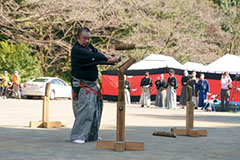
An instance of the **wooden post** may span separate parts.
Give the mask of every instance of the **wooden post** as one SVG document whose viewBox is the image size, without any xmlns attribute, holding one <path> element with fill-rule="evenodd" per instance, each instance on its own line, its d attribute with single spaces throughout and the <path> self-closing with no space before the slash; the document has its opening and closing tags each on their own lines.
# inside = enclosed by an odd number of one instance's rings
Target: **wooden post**
<svg viewBox="0 0 240 160">
<path fill-rule="evenodd" d="M 116 140 L 119 141 L 125 141 L 125 102 L 124 87 L 125 89 L 124 84 L 124 78 L 123 73 L 119 72 L 118 75 L 119 87 L 119 91 L 117 107 L 117 129 Z"/>
<path fill-rule="evenodd" d="M 50 89 L 50 83 L 48 83 L 46 84 L 45 95 L 43 99 L 43 108 L 42 121 L 44 122 L 48 122 L 49 120 L 49 105 L 50 99 L 49 95 Z"/>
<path fill-rule="evenodd" d="M 192 101 L 192 88 L 189 86 L 187 86 L 187 95 L 186 112 L 186 128 L 184 129 L 180 129 L 172 128 L 171 131 L 177 135 L 180 136 L 187 136 L 194 137 L 203 136 L 207 136 L 207 130 L 194 130 L 194 103 Z"/>
<path fill-rule="evenodd" d="M 186 128 L 187 130 L 192 129 L 193 129 L 194 114 L 193 110 L 194 104 L 193 102 L 187 102 L 186 109 Z"/>
<path fill-rule="evenodd" d="M 114 150 L 118 152 L 122 152 L 125 150 L 144 150 L 144 143 L 142 142 L 125 142 L 125 109 L 126 111 L 125 104 L 125 94 L 124 90 L 125 88 L 124 77 L 124 73 L 136 60 L 132 58 L 131 58 L 119 67 L 119 71 L 118 75 L 119 85 L 118 87 L 119 91 L 117 107 L 117 124 L 116 137 L 116 141 L 97 141 L 97 148 L 100 149 L 110 149 Z"/>
<path fill-rule="evenodd" d="M 188 85 L 187 86 L 187 100 L 185 101 L 189 102 L 192 102 L 192 87 Z"/>
<path fill-rule="evenodd" d="M 50 94 L 50 90 L 51 84 L 49 83 L 46 84 L 45 95 L 43 99 L 43 104 L 42 117 L 42 121 L 31 121 L 30 123 L 30 127 L 33 128 L 61 128 L 61 122 L 57 121 L 53 122 L 49 122 L 49 110 Z"/>
<path fill-rule="evenodd" d="M 121 44 L 115 44 L 115 50 L 130 50 L 135 48 L 135 44 L 127 44 L 123 43 Z"/>
</svg>

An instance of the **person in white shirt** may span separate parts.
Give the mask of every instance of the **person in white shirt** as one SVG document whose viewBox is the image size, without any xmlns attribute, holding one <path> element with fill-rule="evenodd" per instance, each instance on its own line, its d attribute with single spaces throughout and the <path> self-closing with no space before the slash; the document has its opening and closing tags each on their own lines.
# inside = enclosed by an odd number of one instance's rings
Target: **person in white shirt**
<svg viewBox="0 0 240 160">
<path fill-rule="evenodd" d="M 230 92 L 232 80 L 228 73 L 229 72 L 224 72 L 221 78 L 221 110 L 222 112 L 227 111 L 229 111 L 229 104 Z"/>
<path fill-rule="evenodd" d="M 125 87 L 124 92 L 125 90 L 125 104 L 130 105 L 131 103 L 130 91 L 131 85 L 129 81 L 127 79 L 126 75 L 124 75 L 124 79 Z"/>
</svg>

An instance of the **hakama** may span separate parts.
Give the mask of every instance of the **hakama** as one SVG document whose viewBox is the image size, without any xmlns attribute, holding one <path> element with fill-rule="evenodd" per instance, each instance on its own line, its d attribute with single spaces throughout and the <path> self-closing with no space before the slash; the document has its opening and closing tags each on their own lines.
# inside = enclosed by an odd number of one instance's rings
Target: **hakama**
<svg viewBox="0 0 240 160">
<path fill-rule="evenodd" d="M 175 90 L 174 86 L 168 86 L 167 95 L 166 104 L 166 108 L 170 109 L 171 108 L 176 109 L 176 104 L 177 106 L 176 101 L 176 88 Z"/>
<path fill-rule="evenodd" d="M 150 95 L 151 97 L 150 92 L 150 91 L 149 87 L 145 86 L 142 86 L 142 90 L 140 100 L 140 104 L 146 106 L 150 106 L 151 102 Z"/>
<path fill-rule="evenodd" d="M 97 86 L 97 82 L 95 81 L 91 81 L 81 80 L 74 78 L 72 81 L 73 91 L 75 95 L 74 97 L 73 95 L 73 109 L 75 117 L 75 122 L 74 122 L 71 134 L 71 139 L 72 141 L 76 140 L 91 141 L 96 141 L 98 138 L 98 132 L 100 124 L 103 105 L 103 102 L 101 97 L 100 92 Z"/>
</svg>

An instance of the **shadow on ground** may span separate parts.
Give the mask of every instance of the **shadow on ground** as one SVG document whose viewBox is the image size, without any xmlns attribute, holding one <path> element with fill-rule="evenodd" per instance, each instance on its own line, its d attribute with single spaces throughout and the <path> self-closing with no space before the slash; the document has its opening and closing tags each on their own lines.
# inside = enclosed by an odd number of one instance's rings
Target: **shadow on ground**
<svg viewBox="0 0 240 160">
<path fill-rule="evenodd" d="M 240 127 L 224 128 L 204 128 L 208 130 L 208 136 L 196 138 L 186 137 L 168 138 L 170 137 L 160 137 L 152 136 L 152 131 L 169 131 L 171 127 L 127 127 L 126 132 L 126 140 L 128 141 L 145 142 L 145 151 L 127 151 L 120 153 L 108 150 L 100 150 L 96 149 L 96 143 L 92 142 L 82 145 L 69 142 L 69 135 L 71 131 L 71 128 L 53 129 L 29 129 L 28 127 L 20 128 L 11 128 L 11 126 L 0 127 L 0 156 L 4 159 L 19 159 L 17 160 L 25 159 L 71 159 L 90 160 L 94 159 L 98 160 L 102 159 L 109 160 L 116 160 L 129 159 L 127 160 L 138 159 L 146 160 L 154 159 L 158 160 L 161 159 L 165 160 L 170 159 L 174 160 L 179 159 L 189 160 L 198 159 L 200 160 L 205 159 L 239 160 L 240 155 L 239 150 L 240 142 L 239 138 Z M 100 130 L 100 136 L 105 140 L 115 140 L 115 130 Z"/>
</svg>

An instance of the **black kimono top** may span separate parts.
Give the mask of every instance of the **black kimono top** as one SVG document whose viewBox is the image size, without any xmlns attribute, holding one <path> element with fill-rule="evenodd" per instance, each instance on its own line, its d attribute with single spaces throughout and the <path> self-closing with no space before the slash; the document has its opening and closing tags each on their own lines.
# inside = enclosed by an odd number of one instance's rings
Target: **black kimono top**
<svg viewBox="0 0 240 160">
<path fill-rule="evenodd" d="M 90 81 L 94 81 L 97 80 L 98 76 L 98 70 L 97 66 L 98 62 L 103 62 L 103 61 L 107 62 L 108 58 L 100 52 L 90 44 L 86 49 L 77 42 L 73 47 L 71 51 L 71 60 L 72 76 L 74 76 L 76 78 Z M 81 65 L 91 64 L 89 63 L 94 63 L 94 65 L 84 66 Z"/>
<path fill-rule="evenodd" d="M 168 80 L 168 86 L 173 86 L 175 90 L 176 88 L 177 90 L 178 85 L 177 80 L 175 77 L 169 77 Z"/>
<path fill-rule="evenodd" d="M 131 85 L 129 81 L 127 80 L 124 81 L 126 88 L 127 89 L 130 91 Z"/>
<path fill-rule="evenodd" d="M 189 76 L 183 76 L 181 80 L 181 82 L 183 86 L 187 86 L 190 78 Z"/>
<path fill-rule="evenodd" d="M 156 81 L 155 82 L 156 87 L 159 91 L 159 89 L 163 90 L 167 88 L 167 84 L 166 80 L 158 80 Z"/>
<path fill-rule="evenodd" d="M 152 79 L 148 77 L 149 78 L 144 77 L 141 81 L 140 87 L 141 85 L 141 87 L 149 85 L 152 86 Z"/>
<path fill-rule="evenodd" d="M 188 84 L 191 86 L 192 90 L 192 96 L 196 96 L 197 94 L 196 88 L 197 86 L 197 80 L 198 79 L 192 78 L 190 79 Z"/>
</svg>

